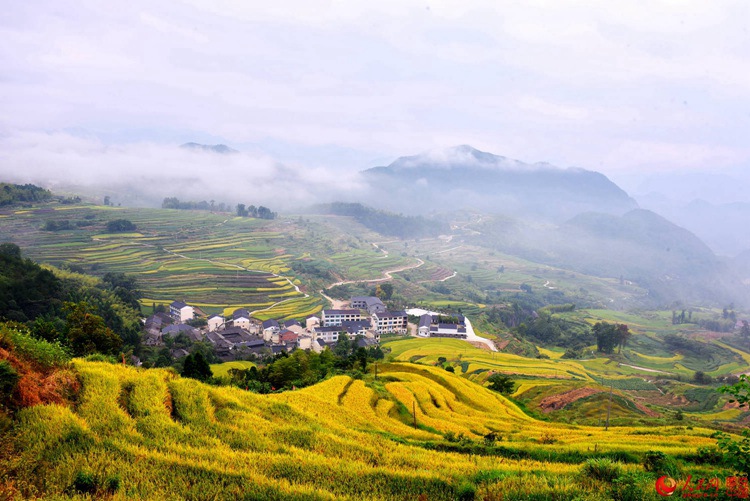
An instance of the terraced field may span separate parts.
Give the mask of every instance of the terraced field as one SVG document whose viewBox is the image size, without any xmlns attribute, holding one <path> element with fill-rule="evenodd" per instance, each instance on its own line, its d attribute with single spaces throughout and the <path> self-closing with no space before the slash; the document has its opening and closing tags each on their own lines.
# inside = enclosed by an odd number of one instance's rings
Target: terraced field
<svg viewBox="0 0 750 501">
<path fill-rule="evenodd" d="M 142 305 L 165 304 L 179 298 L 200 307 L 208 313 L 230 312 L 241 306 L 257 312 L 259 318 L 300 318 L 318 312 L 324 304 L 322 298 L 308 296 L 298 288 L 303 284 L 290 273 L 290 263 L 303 256 L 303 252 L 285 250 L 294 247 L 294 233 L 300 229 L 277 221 L 266 221 L 202 212 L 149 209 L 125 209 L 88 205 L 20 210 L 7 215 L 0 224 L 0 240 L 18 243 L 32 259 L 57 265 L 74 265 L 95 272 L 122 272 L 135 275 L 144 294 Z M 405 261 L 400 258 L 388 258 L 370 248 L 366 251 L 353 249 L 327 256 L 338 268 L 350 271 L 353 277 L 379 278 L 385 269 L 392 268 Z M 110 234 L 102 231 L 111 219 L 128 219 L 137 226 L 138 232 Z M 56 232 L 40 231 L 45 222 L 69 220 L 76 229 Z M 275 225 L 285 225 L 283 233 L 278 232 Z"/>
<path fill-rule="evenodd" d="M 84 388 L 76 409 L 47 404 L 22 410 L 14 437 L 15 453 L 4 466 L 14 479 L 13 488 L 24 496 L 63 497 L 83 471 L 88 472 L 103 485 L 114 485 L 109 498 L 152 498 L 156 492 L 171 499 L 416 499 L 422 496 L 432 500 L 518 498 L 522 496 L 603 499 L 609 496 L 599 483 L 581 481 L 579 462 L 588 457 L 610 453 L 635 460 L 647 450 L 657 449 L 671 455 L 692 454 L 697 447 L 712 445 L 711 430 L 701 428 L 665 427 L 658 430 L 633 427 L 613 428 L 605 432 L 602 428 L 549 423 L 531 419 L 506 398 L 441 369 L 408 364 L 382 364 L 377 379 L 354 380 L 341 375 L 305 389 L 265 396 L 236 389 L 211 387 L 164 370 L 144 370 L 102 363 L 75 361 Z M 447 438 L 460 436 L 464 446 L 481 444 L 483 435 L 492 431 L 502 440 L 489 456 L 435 451 L 437 444 L 451 445 Z M 692 465 L 687 471 L 697 475 L 704 471 Z M 632 463 L 624 469 L 635 472 L 642 468 Z M 646 479 L 644 488 L 652 488 L 652 480 Z"/>
<path fill-rule="evenodd" d="M 731 424 L 745 417 L 747 413 L 725 412 L 726 397 L 720 397 L 715 388 L 702 388 L 714 397 L 708 405 L 699 409 L 691 407 L 681 395 L 685 392 L 697 391 L 692 384 L 675 382 L 662 388 L 653 383 L 661 373 L 673 378 L 682 373 L 687 376 L 682 380 L 690 380 L 693 372 L 679 367 L 680 355 L 667 358 L 651 357 L 651 363 L 666 364 L 677 371 L 673 374 L 643 367 L 635 367 L 606 358 L 594 358 L 586 360 L 567 360 L 559 357 L 541 358 L 528 358 L 500 352 L 489 352 L 472 346 L 460 340 L 446 339 L 393 339 L 383 343 L 394 361 L 411 362 L 429 367 L 451 366 L 457 375 L 483 385 L 490 375 L 499 373 L 511 376 L 516 382 L 515 398 L 526 403 L 529 408 L 544 412 L 561 411 L 551 417 L 558 420 L 594 423 L 602 420 L 606 408 L 610 406 L 607 396 L 611 388 L 615 392 L 612 418 L 622 418 L 621 423 L 673 416 L 675 408 L 684 408 L 685 412 L 699 410 L 701 421 L 725 421 Z M 544 403 L 545 399 L 556 399 L 557 403 Z M 583 387 L 588 392 L 581 393 Z"/>
</svg>

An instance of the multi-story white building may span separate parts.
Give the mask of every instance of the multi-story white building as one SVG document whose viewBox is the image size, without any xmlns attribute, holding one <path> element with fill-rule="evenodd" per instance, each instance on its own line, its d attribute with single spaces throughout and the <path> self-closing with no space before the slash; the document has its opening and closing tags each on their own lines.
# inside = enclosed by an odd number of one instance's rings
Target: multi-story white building
<svg viewBox="0 0 750 501">
<path fill-rule="evenodd" d="M 341 327 L 337 326 L 319 326 L 314 328 L 313 332 L 316 340 L 321 340 L 327 343 L 334 343 L 338 341 L 340 333 L 344 331 Z"/>
<path fill-rule="evenodd" d="M 188 305 L 184 302 L 180 301 L 175 301 L 170 304 L 170 314 L 174 320 L 178 323 L 184 323 L 189 320 L 193 319 L 195 315 L 195 311 L 193 307 Z"/>
<path fill-rule="evenodd" d="M 375 326 L 376 334 L 393 333 L 403 334 L 407 333 L 408 319 L 406 312 L 402 311 L 390 312 L 392 311 L 385 311 L 385 312 L 373 314 L 373 319 Z"/>
<path fill-rule="evenodd" d="M 322 322 L 323 326 L 340 326 L 343 322 L 360 321 L 364 318 L 359 310 L 351 309 L 344 309 L 338 310 L 332 309 L 330 310 L 323 310 L 322 315 Z"/>
</svg>

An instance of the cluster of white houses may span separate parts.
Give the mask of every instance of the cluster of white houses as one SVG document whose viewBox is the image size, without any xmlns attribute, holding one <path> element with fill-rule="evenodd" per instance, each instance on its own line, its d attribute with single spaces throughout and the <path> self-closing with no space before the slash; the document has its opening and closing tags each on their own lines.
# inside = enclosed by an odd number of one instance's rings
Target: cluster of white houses
<svg viewBox="0 0 750 501">
<path fill-rule="evenodd" d="M 233 311 L 231 318 L 226 318 L 221 315 L 212 315 L 206 318 L 206 326 L 200 329 L 190 326 L 186 322 L 206 315 L 201 310 L 182 301 L 175 301 L 169 305 L 169 313 L 157 313 L 146 319 L 146 344 L 157 345 L 163 344 L 165 336 L 176 337 L 183 333 L 190 341 L 208 341 L 215 346 L 217 354 L 224 359 L 248 354 L 275 353 L 297 349 L 322 351 L 329 344 L 337 342 L 343 333 L 365 346 L 379 343 L 381 334 L 406 334 L 408 330 L 408 316 L 405 311 L 389 311 L 379 298 L 368 296 L 354 296 L 350 302 L 351 308 L 323 310 L 320 315 L 307 318 L 304 326 L 295 320 L 280 321 L 271 319 L 262 322 L 252 317 L 247 309 L 239 308 Z M 422 337 L 449 337 L 463 339 L 467 338 L 465 320 L 461 315 L 447 319 L 441 316 L 425 314 L 420 317 L 416 334 Z"/>
<path fill-rule="evenodd" d="M 391 333 L 406 334 L 408 327 L 407 313 L 403 311 L 388 311 L 380 299 L 373 297 L 351 297 L 351 309 L 325 309 L 320 315 L 307 318 L 304 326 L 294 320 L 279 321 L 271 319 L 263 321 L 253 318 L 247 309 L 241 308 L 234 311 L 230 318 L 219 315 L 206 316 L 201 310 L 182 301 L 175 301 L 169 305 L 169 313 L 156 313 L 146 320 L 146 344 L 157 345 L 164 344 L 164 336 L 178 337 L 182 333 L 192 341 L 207 341 L 213 344 L 219 357 L 228 359 L 248 354 L 274 353 L 296 349 L 323 351 L 328 344 L 337 342 L 343 333 L 363 346 L 378 344 L 381 334 Z M 191 326 L 186 323 L 198 317 L 206 317 L 206 326 L 200 329 Z"/>
</svg>

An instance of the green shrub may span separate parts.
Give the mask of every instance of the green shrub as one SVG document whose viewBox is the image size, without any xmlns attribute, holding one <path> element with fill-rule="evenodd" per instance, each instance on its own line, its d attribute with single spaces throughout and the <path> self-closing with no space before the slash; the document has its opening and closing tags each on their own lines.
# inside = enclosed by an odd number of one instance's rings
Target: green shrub
<svg viewBox="0 0 750 501">
<path fill-rule="evenodd" d="M 117 473 L 106 478 L 105 483 L 105 489 L 110 493 L 114 493 L 120 489 L 121 483 L 121 478 Z"/>
<path fill-rule="evenodd" d="M 462 501 L 474 501 L 476 494 L 476 487 L 472 484 L 467 482 L 460 485 L 457 492 L 457 500 Z"/>
<path fill-rule="evenodd" d="M 612 482 L 612 486 L 610 490 L 611 499 L 618 501 L 639 501 L 646 499 L 647 491 L 642 486 L 647 485 L 651 486 L 652 479 L 641 473 L 633 473 L 629 472 L 624 474 Z"/>
<path fill-rule="evenodd" d="M 598 481 L 612 482 L 621 476 L 623 471 L 620 463 L 607 458 L 600 458 L 596 459 L 590 459 L 585 462 L 582 469 L 582 472 L 585 476 Z"/>
<path fill-rule="evenodd" d="M 449 442 L 454 443 L 458 442 L 458 439 L 455 433 L 451 431 L 446 431 L 444 434 L 444 438 Z"/>
<path fill-rule="evenodd" d="M 95 476 L 90 472 L 81 469 L 75 476 L 72 486 L 72 490 L 77 493 L 88 494 L 94 494 L 97 489 L 97 482 Z"/>
<path fill-rule="evenodd" d="M 723 462 L 723 456 L 722 452 L 715 447 L 700 447 L 697 451 L 696 456 L 692 458 L 693 462 L 700 464 L 705 464 L 718 465 Z"/>
<path fill-rule="evenodd" d="M 665 475 L 672 477 L 678 477 L 680 473 L 680 469 L 675 459 L 667 455 L 660 451 L 649 450 L 645 455 L 643 461 L 644 469 L 648 472 L 656 473 L 658 476 Z"/>
<path fill-rule="evenodd" d="M 85 359 L 86 361 L 97 362 L 105 362 L 113 364 L 118 364 L 122 362 L 113 355 L 107 355 L 99 353 L 95 353 L 86 356 Z"/>
<path fill-rule="evenodd" d="M 43 368 L 47 369 L 67 363 L 70 359 L 69 353 L 59 344 L 37 339 L 31 336 L 28 332 L 12 329 L 5 326 L 0 326 L 0 344 L 9 347 L 13 347 L 14 351 L 20 356 L 35 362 Z"/>
<path fill-rule="evenodd" d="M 733 440 L 730 435 L 720 432 L 716 433 L 712 436 L 717 439 L 717 447 L 722 451 L 724 459 L 724 463 L 735 471 L 746 475 L 750 475 L 750 429 L 745 429 L 742 433 L 743 439 Z M 739 376 L 738 382 L 732 385 L 721 387 L 718 391 L 731 395 L 733 398 L 729 400 L 730 403 L 737 402 L 740 408 L 750 407 L 750 378 L 744 374 Z"/>
<path fill-rule="evenodd" d="M 19 377 L 13 366 L 7 361 L 0 361 L 0 408 L 4 407 L 7 401 L 11 396 L 17 385 Z"/>
<path fill-rule="evenodd" d="M 640 458 L 634 454 L 626 451 L 612 451 L 604 454 L 604 456 L 609 458 L 617 462 L 625 464 L 637 464 L 641 462 Z"/>
</svg>

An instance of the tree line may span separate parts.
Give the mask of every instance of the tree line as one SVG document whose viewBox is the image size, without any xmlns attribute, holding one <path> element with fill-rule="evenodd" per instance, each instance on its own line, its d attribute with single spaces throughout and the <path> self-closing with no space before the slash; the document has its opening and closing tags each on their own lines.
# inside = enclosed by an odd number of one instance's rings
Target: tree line
<svg viewBox="0 0 750 501">
<path fill-rule="evenodd" d="M 222 212 L 231 212 L 231 205 L 221 202 L 217 204 L 214 200 L 197 202 L 193 201 L 181 201 L 175 197 L 166 197 L 162 203 L 162 208 L 168 209 L 191 210 L 198 210 Z"/>
<path fill-rule="evenodd" d="M 221 202 L 217 204 L 214 200 L 197 202 L 193 201 L 181 201 L 175 197 L 168 197 L 163 199 L 162 208 L 168 209 L 191 210 L 199 210 L 221 212 L 235 212 L 237 216 L 244 217 L 250 217 L 262 219 L 275 219 L 279 214 L 264 206 L 246 205 L 240 203 L 233 207 L 229 204 Z"/>
<path fill-rule="evenodd" d="M 53 194 L 48 190 L 31 184 L 20 185 L 4 182 L 0 184 L 0 206 L 10 205 L 25 202 L 38 202 L 50 200 Z"/>
<path fill-rule="evenodd" d="M 240 217 L 250 217 L 264 219 L 275 219 L 278 215 L 277 213 L 272 211 L 268 208 L 264 206 L 257 207 L 254 205 L 250 205 L 246 208 L 245 204 L 237 204 L 236 209 L 236 215 Z"/>
<path fill-rule="evenodd" d="M 314 351 L 296 350 L 290 353 L 281 352 L 260 368 L 254 367 L 247 369 L 230 369 L 228 384 L 259 393 L 267 393 L 295 389 L 312 385 L 334 374 L 346 374 L 360 379 L 370 363 L 384 358 L 384 354 L 379 346 L 365 348 L 357 346 L 356 340 L 351 340 L 343 333 L 336 344 L 330 349 L 325 349 L 320 354 Z"/>
</svg>

